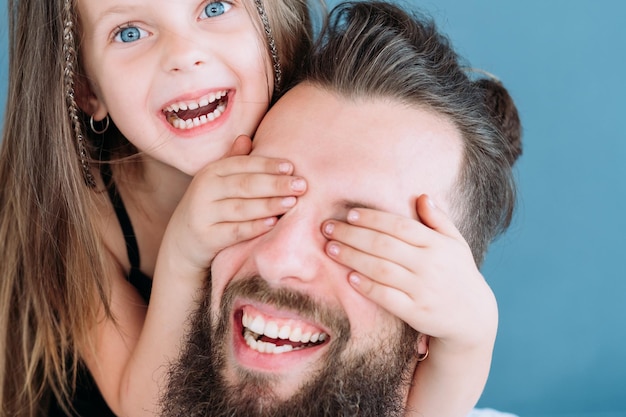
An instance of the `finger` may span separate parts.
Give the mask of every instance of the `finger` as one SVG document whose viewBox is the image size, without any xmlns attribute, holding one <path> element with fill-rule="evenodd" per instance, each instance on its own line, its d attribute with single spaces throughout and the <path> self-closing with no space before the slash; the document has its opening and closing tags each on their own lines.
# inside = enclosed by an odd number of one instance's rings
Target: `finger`
<svg viewBox="0 0 626 417">
<path fill-rule="evenodd" d="M 361 274 L 382 285 L 407 294 L 409 297 L 414 298 L 413 292 L 416 287 L 417 276 L 403 266 L 391 261 L 380 258 L 335 241 L 331 241 L 326 244 L 326 254 L 337 262 Z"/>
<path fill-rule="evenodd" d="M 279 197 L 255 199 L 227 199 L 212 203 L 208 217 L 204 219 L 205 222 L 211 224 L 233 222 L 242 222 L 270 217 L 278 216 L 283 214 L 288 210 L 296 205 L 298 198 L 291 196 L 286 197 Z"/>
<path fill-rule="evenodd" d="M 416 207 L 419 218 L 425 225 L 442 234 L 457 239 L 463 239 L 461 234 L 448 215 L 436 205 L 430 196 L 423 194 L 416 200 Z"/>
<path fill-rule="evenodd" d="M 394 237 L 412 246 L 421 247 L 429 246 L 437 234 L 430 228 L 422 224 L 418 220 L 396 214 L 372 209 L 360 208 L 354 208 L 349 211 L 346 220 L 349 224 L 377 231 Z"/>
<path fill-rule="evenodd" d="M 375 230 L 356 226 L 338 221 L 331 220 L 324 223 L 322 229 L 325 236 L 330 239 L 351 247 L 354 249 L 397 264 L 412 272 L 416 272 L 419 267 L 418 251 L 423 250 L 422 248 L 412 245 L 391 235 Z"/>
<path fill-rule="evenodd" d="M 382 285 L 376 281 L 356 272 L 351 272 L 348 277 L 348 281 L 353 288 L 362 295 L 373 302 L 379 305 L 402 320 L 414 327 L 415 315 L 415 302 L 405 293 L 388 286 Z"/>
<path fill-rule="evenodd" d="M 243 222 L 228 222 L 211 225 L 213 226 L 206 232 L 211 234 L 213 242 L 219 242 L 219 246 L 214 248 L 215 252 L 214 255 L 221 250 L 229 246 L 252 239 L 261 235 L 272 229 L 275 225 L 277 221 L 277 217 L 267 217 L 269 218 L 251 220 Z"/>
<path fill-rule="evenodd" d="M 228 152 L 223 157 L 228 157 L 238 155 L 248 155 L 252 148 L 252 141 L 250 137 L 246 135 L 241 135 L 236 138 Z"/>
<path fill-rule="evenodd" d="M 279 175 L 291 175 L 293 172 L 293 164 L 287 160 L 275 158 L 270 158 L 261 156 L 235 155 L 210 163 L 197 173 L 195 177 L 210 176 L 226 176 L 241 173 L 263 173 Z"/>
<path fill-rule="evenodd" d="M 301 195 L 306 191 L 307 183 L 304 178 L 284 175 L 258 174 L 249 174 L 236 174 L 221 178 L 215 189 L 211 194 L 215 200 L 231 198 L 256 198 Z"/>
</svg>

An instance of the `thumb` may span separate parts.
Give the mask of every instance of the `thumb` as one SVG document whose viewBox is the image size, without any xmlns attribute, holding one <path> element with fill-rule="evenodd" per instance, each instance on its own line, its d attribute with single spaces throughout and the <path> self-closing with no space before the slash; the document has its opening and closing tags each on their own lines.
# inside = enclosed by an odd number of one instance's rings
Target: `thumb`
<svg viewBox="0 0 626 417">
<path fill-rule="evenodd" d="M 431 197 L 425 194 L 421 194 L 416 201 L 416 208 L 419 219 L 423 224 L 436 231 L 444 235 L 454 238 L 464 239 L 446 212 L 437 207 Z"/>
<path fill-rule="evenodd" d="M 231 147 L 224 156 L 224 158 L 233 156 L 244 155 L 248 155 L 252 148 L 252 141 L 250 137 L 246 135 L 241 135 L 236 138 Z"/>
</svg>

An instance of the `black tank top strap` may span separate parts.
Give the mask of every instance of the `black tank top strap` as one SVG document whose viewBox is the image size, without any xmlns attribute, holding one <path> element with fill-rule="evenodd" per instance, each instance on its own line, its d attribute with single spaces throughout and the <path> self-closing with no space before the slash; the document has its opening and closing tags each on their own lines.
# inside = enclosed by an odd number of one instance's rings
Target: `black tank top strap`
<svg viewBox="0 0 626 417">
<path fill-rule="evenodd" d="M 109 197 L 114 209 L 119 223 L 121 227 L 126 245 L 127 253 L 130 265 L 130 271 L 127 279 L 139 292 L 146 302 L 148 302 L 151 294 L 152 280 L 143 273 L 140 269 L 140 255 L 137 241 L 131 221 L 124 204 L 112 178 L 112 172 L 109 163 L 101 163 L 101 174 L 106 186 Z"/>
</svg>

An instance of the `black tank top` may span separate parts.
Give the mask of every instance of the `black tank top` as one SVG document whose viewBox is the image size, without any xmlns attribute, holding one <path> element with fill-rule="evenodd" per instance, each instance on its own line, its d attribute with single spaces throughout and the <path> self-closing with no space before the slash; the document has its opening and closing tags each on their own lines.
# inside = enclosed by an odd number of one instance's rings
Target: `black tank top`
<svg viewBox="0 0 626 417">
<path fill-rule="evenodd" d="M 147 303 L 150 297 L 152 285 L 152 280 L 140 270 L 140 256 L 137 242 L 133 227 L 123 202 L 112 179 L 111 167 L 105 163 L 101 167 L 101 174 L 103 179 L 107 185 L 107 190 L 118 220 L 122 229 L 126 245 L 127 253 L 130 264 L 130 271 L 127 279 L 139 292 Z"/>
<path fill-rule="evenodd" d="M 147 303 L 150 297 L 152 285 L 152 280 L 140 270 L 140 256 L 136 237 L 129 217 L 122 200 L 112 179 L 112 174 L 109 164 L 103 163 L 101 167 L 101 175 L 107 187 L 108 194 L 123 232 L 129 261 L 131 267 L 127 279 L 138 291 Z M 71 417 L 116 417 L 107 405 L 90 373 L 82 363 L 78 374 L 77 387 L 71 403 L 76 413 Z M 60 408 L 54 399 L 50 408 L 49 417 L 68 417 Z"/>
</svg>

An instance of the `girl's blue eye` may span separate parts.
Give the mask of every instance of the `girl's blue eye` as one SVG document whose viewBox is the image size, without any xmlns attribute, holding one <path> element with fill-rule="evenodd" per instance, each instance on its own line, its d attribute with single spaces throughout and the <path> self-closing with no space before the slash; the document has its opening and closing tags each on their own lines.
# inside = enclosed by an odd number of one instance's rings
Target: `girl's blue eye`
<svg viewBox="0 0 626 417">
<path fill-rule="evenodd" d="M 119 29 L 114 38 L 116 42 L 128 43 L 136 41 L 147 35 L 147 32 L 135 26 L 127 26 Z"/>
<path fill-rule="evenodd" d="M 221 15 L 227 12 L 232 6 L 228 2 L 220 1 L 210 2 L 204 9 L 201 18 L 207 18 L 216 17 Z"/>
</svg>

